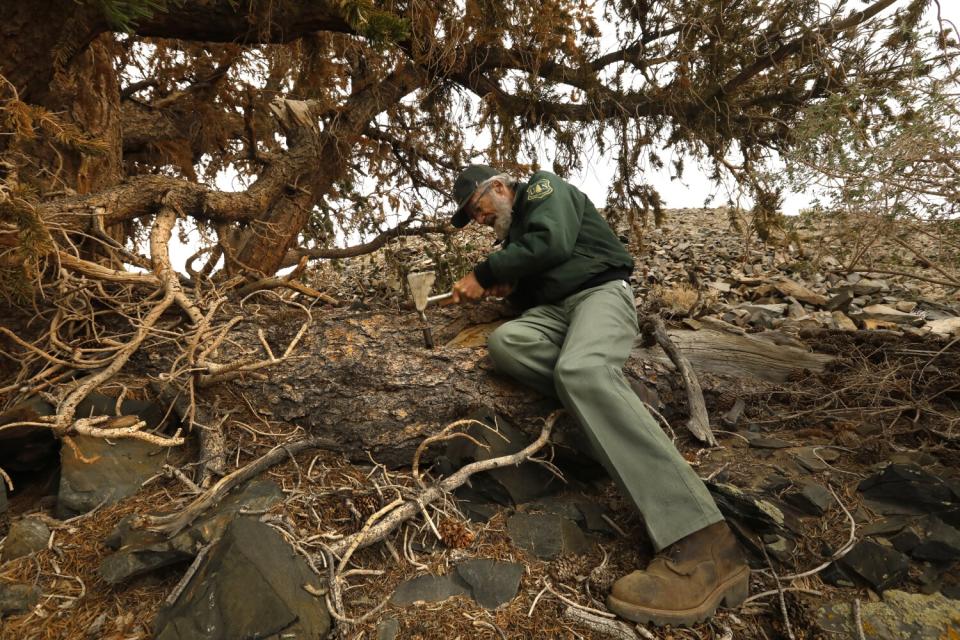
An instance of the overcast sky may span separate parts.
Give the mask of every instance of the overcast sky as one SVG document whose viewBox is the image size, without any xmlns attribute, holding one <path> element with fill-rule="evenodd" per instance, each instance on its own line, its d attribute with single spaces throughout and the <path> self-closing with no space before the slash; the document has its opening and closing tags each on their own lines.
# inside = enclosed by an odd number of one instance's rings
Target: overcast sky
<svg viewBox="0 0 960 640">
<path fill-rule="evenodd" d="M 708 199 L 711 207 L 722 206 L 737 195 L 732 185 L 715 184 L 707 178 L 707 173 L 691 160 L 685 157 L 685 169 L 682 179 L 671 179 L 672 151 L 664 150 L 662 157 L 664 168 L 657 170 L 640 167 L 646 174 L 646 180 L 658 190 L 667 208 L 692 208 L 703 207 Z M 573 173 L 569 179 L 588 195 L 595 204 L 602 207 L 606 201 L 608 187 L 614 173 L 614 161 L 610 154 L 601 155 L 594 151 L 585 161 L 583 170 Z M 815 193 L 788 193 L 784 194 L 783 212 L 788 215 L 795 215 L 809 206 L 815 198 Z M 942 18 L 960 27 L 960 0 L 940 0 Z M 171 258 L 175 267 L 181 269 L 186 258 L 196 249 L 181 244 L 175 235 L 171 243 Z M 243 190 L 247 187 L 239 183 L 234 175 L 222 174 L 217 181 L 218 188 L 229 191 Z M 539 159 L 541 167 L 550 168 L 553 162 L 545 148 Z M 936 5 L 933 5 L 927 17 L 931 25 L 936 21 Z M 751 205 L 749 199 L 738 203 L 746 207 Z M 611 50 L 619 45 L 614 41 L 609 43 Z"/>
</svg>

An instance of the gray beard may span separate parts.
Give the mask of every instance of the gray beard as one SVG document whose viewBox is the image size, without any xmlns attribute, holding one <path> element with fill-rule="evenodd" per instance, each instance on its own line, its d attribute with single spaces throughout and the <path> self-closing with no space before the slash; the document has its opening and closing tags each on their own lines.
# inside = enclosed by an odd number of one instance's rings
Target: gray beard
<svg viewBox="0 0 960 640">
<path fill-rule="evenodd" d="M 493 229 L 498 240 L 503 241 L 507 239 L 512 221 L 512 209 L 506 209 L 498 212 L 494 220 Z"/>
</svg>

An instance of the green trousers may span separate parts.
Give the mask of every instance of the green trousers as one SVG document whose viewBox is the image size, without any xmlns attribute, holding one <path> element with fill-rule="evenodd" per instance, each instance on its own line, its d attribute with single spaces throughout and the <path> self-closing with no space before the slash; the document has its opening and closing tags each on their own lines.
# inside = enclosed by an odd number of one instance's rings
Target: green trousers
<svg viewBox="0 0 960 640">
<path fill-rule="evenodd" d="M 490 355 L 499 371 L 557 400 L 579 420 L 598 458 L 639 509 L 657 551 L 688 535 L 723 519 L 707 488 L 668 439 L 621 373 L 638 333 L 637 316 L 631 288 L 621 279 L 573 294 L 557 304 L 542 305 L 530 309 L 521 316 L 498 327 L 489 338 Z"/>
</svg>

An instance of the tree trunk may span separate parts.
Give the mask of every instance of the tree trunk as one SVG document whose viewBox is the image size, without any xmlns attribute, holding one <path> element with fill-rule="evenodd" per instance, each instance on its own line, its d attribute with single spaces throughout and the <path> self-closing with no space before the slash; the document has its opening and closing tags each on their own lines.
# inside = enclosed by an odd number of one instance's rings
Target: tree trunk
<svg viewBox="0 0 960 640">
<path fill-rule="evenodd" d="M 509 315 L 500 305 L 486 304 L 449 310 L 431 308 L 427 313 L 438 347 L 426 349 L 415 311 L 397 313 L 337 311 L 314 321 L 291 359 L 263 371 L 259 378 L 249 375 L 231 383 L 262 416 L 302 427 L 311 435 L 325 437 L 340 444 L 342 450 L 354 459 L 366 459 L 368 451 L 377 461 L 392 465 L 408 465 L 418 444 L 447 424 L 488 407 L 533 436 L 540 430 L 536 418 L 545 417 L 558 404 L 494 372 L 486 350 L 486 335 Z M 752 375 L 768 361 L 779 373 L 781 364 L 797 350 L 745 337 L 734 341 L 717 332 L 703 332 L 697 340 L 677 339 L 677 332 L 670 333 L 699 375 L 710 403 L 731 386 L 741 392 L 756 384 L 761 389 L 765 383 Z M 280 352 L 298 330 L 300 318 L 285 313 L 256 318 L 252 314 L 230 334 L 235 344 L 223 347 L 215 357 L 226 363 L 262 353 L 256 329 L 267 326 L 267 338 L 274 352 Z M 625 368 L 629 379 L 646 377 L 644 369 L 655 365 L 661 400 L 667 403 L 666 415 L 677 417 L 685 413 L 685 396 L 679 379 L 673 381 L 668 368 L 653 364 L 658 358 L 638 346 Z M 568 417 L 559 423 L 553 442 L 581 447 L 578 430 Z M 749 369 L 726 368 L 726 378 L 708 374 L 716 371 L 716 357 L 732 361 L 753 347 Z M 809 353 L 810 358 L 794 366 L 818 370 L 829 357 Z M 712 358 L 699 357 L 707 351 Z"/>
</svg>

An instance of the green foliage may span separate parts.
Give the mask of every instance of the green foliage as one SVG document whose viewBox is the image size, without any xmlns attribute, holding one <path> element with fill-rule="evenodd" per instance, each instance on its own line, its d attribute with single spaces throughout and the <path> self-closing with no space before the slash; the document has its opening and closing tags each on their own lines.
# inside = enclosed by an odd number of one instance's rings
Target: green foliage
<svg viewBox="0 0 960 640">
<path fill-rule="evenodd" d="M 408 21 L 387 10 L 377 8 L 372 0 L 337 0 L 341 14 L 349 25 L 360 34 L 376 44 L 386 44 L 400 42 L 410 37 L 410 26 Z"/>
<path fill-rule="evenodd" d="M 97 7 L 108 21 L 112 28 L 128 33 L 132 32 L 139 21 L 153 17 L 157 13 L 168 11 L 171 6 L 180 6 L 187 0 L 85 0 L 89 3 Z"/>
</svg>

